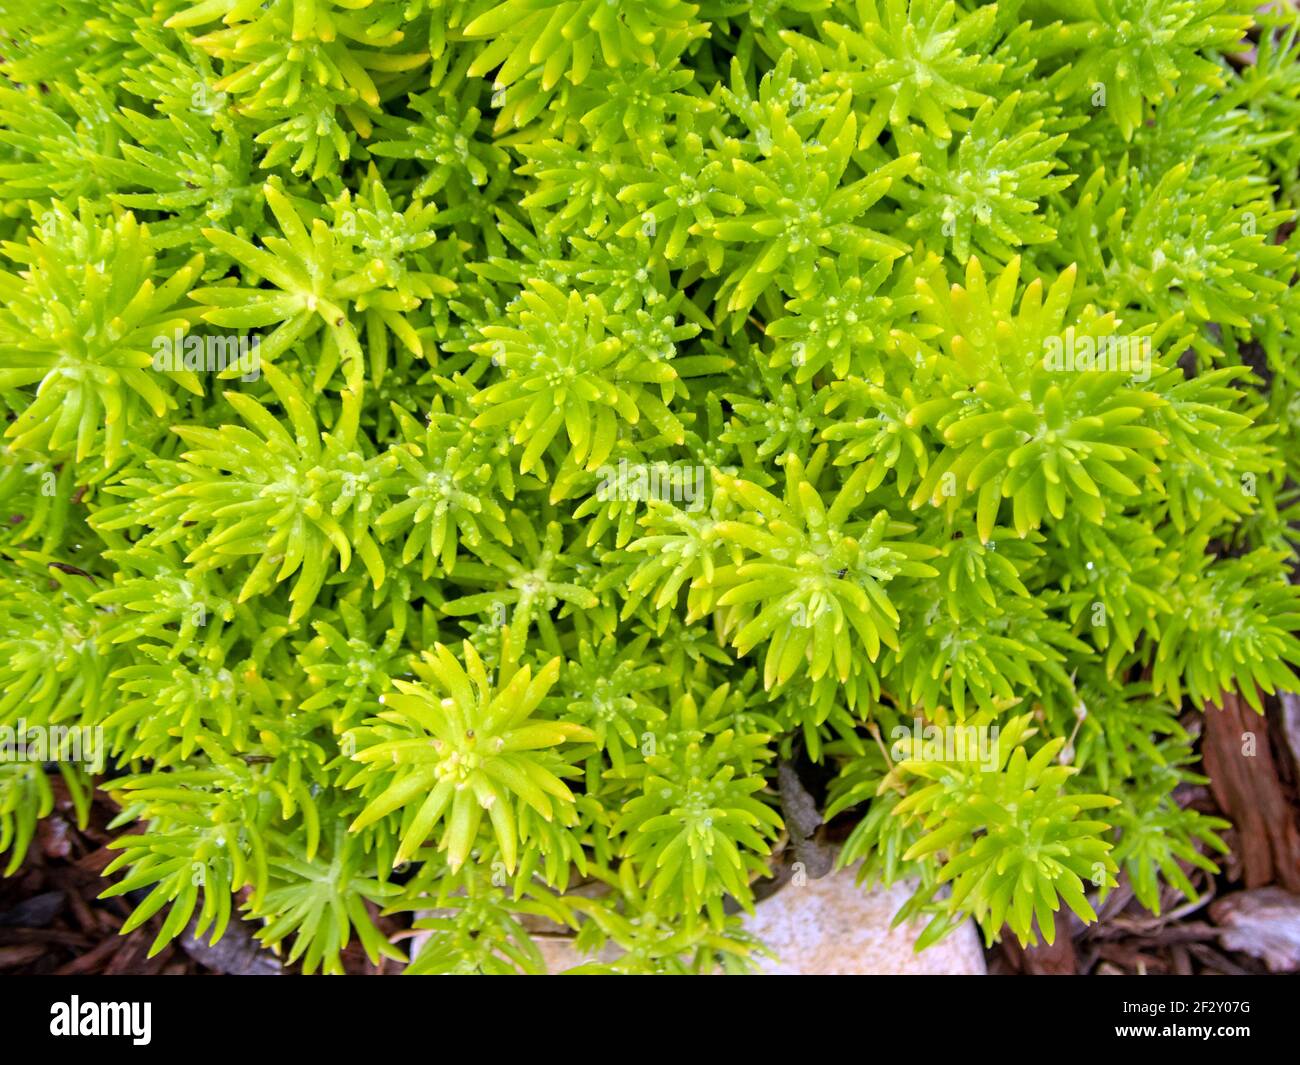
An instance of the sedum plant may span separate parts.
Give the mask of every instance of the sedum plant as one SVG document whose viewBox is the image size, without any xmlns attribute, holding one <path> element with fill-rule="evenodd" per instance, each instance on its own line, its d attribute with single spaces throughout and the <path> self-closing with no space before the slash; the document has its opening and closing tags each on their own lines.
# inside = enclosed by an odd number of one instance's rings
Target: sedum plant
<svg viewBox="0 0 1300 1065">
<path fill-rule="evenodd" d="M 1064 912 L 1089 922 L 1122 876 L 1149 909 L 1214 872 L 1225 823 L 1179 805 L 1179 786 L 1197 777 L 1196 719 L 1232 690 L 1258 711 L 1300 668 L 1300 601 L 1294 576 L 1298 161 L 1292 136 L 1300 78 L 1295 9 L 1229 0 L 797 0 L 791 3 L 557 0 L 123 0 L 109 5 L 38 0 L 0 20 L 0 737 L 67 728 L 84 750 L 0 746 L 0 850 L 17 870 L 61 775 L 82 817 L 95 784 L 121 806 L 106 893 L 133 899 L 129 930 L 154 921 L 156 950 L 186 929 L 216 942 L 238 920 L 303 972 L 340 972 L 348 945 L 417 974 L 543 972 L 539 933 L 571 935 L 581 973 L 746 972 L 765 955 L 745 917 L 785 871 L 811 876 L 809 806 L 863 884 L 908 880 L 923 949 L 969 919 L 988 940 L 1050 941 Z M 420 932 L 417 950 L 397 945 L 394 922 Z"/>
</svg>

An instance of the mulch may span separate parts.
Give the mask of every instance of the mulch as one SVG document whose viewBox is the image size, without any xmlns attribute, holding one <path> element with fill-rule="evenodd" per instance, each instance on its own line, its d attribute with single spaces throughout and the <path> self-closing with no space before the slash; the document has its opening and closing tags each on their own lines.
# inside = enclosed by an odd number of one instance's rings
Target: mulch
<svg viewBox="0 0 1300 1065">
<path fill-rule="evenodd" d="M 81 975 L 141 975 L 294 974 L 297 966 L 286 966 L 271 952 L 259 946 L 253 938 L 257 926 L 235 919 L 216 947 L 183 933 L 151 958 L 148 954 L 164 918 L 161 913 L 124 936 L 119 933 L 135 904 L 127 898 L 98 899 L 109 882 L 101 874 L 117 853 L 106 845 L 118 833 L 106 828 L 119 809 L 109 796 L 98 790 L 94 795 L 86 828 L 79 828 L 70 798 L 57 776 L 50 779 L 57 799 L 53 813 L 41 822 L 23 865 L 11 878 L 0 878 L 0 974 Z M 381 967 L 372 966 L 359 949 L 349 948 L 342 960 L 349 975 L 392 974 L 401 968 L 387 959 Z M 385 917 L 382 921 L 394 933 L 401 933 L 400 923 Z"/>
<path fill-rule="evenodd" d="M 1293 913 L 1300 915 L 1300 706 L 1300 698 L 1266 699 L 1266 713 L 1262 718 L 1235 696 L 1225 696 L 1223 707 L 1186 715 L 1183 726 L 1200 733 L 1201 773 L 1211 779 L 1209 785 L 1183 787 L 1175 794 L 1182 805 L 1231 821 L 1234 827 L 1222 834 L 1230 852 L 1216 860 L 1222 872 L 1217 877 L 1183 865 L 1201 897 L 1190 903 L 1166 886 L 1162 891 L 1161 915 L 1154 916 L 1138 903 L 1125 879 L 1098 910 L 1099 922 L 1086 927 L 1077 919 L 1058 917 L 1055 945 L 1021 949 L 1010 936 L 986 952 L 990 974 L 1195 975 L 1235 975 L 1300 972 L 1300 952 L 1270 966 L 1258 956 L 1267 952 L 1256 942 L 1252 952 L 1225 948 L 1222 941 L 1231 916 L 1261 896 L 1288 900 Z M 1299 915 L 1289 928 L 1262 926 L 1263 934 L 1300 943 Z"/>
</svg>

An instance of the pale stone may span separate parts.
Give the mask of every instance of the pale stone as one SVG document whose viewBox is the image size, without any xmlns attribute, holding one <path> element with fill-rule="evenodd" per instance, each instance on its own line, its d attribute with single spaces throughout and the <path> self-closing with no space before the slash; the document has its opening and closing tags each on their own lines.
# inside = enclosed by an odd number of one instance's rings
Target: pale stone
<svg viewBox="0 0 1300 1065">
<path fill-rule="evenodd" d="M 913 947 L 925 924 L 919 921 L 891 927 L 892 918 L 911 895 L 911 887 L 901 883 L 885 888 L 863 889 L 854 882 L 854 870 L 844 870 L 797 886 L 792 882 L 756 906 L 755 916 L 745 919 L 745 927 L 775 953 L 776 959 L 757 959 L 761 972 L 782 975 L 849 975 L 853 974 L 922 975 L 985 975 L 985 956 L 973 922 L 965 923 L 946 938 L 917 954 Z M 560 973 L 586 962 L 563 936 L 537 936 L 534 940 L 544 956 L 549 973 Z M 611 960 L 618 952 L 607 947 L 602 960 Z"/>
<path fill-rule="evenodd" d="M 892 918 L 912 894 L 907 883 L 865 889 L 854 883 L 855 868 L 797 884 L 789 882 L 774 895 L 757 904 L 755 915 L 744 919 L 745 928 L 775 953 L 775 959 L 757 958 L 763 973 L 789 975 L 917 974 L 922 975 L 985 975 L 984 953 L 974 923 L 968 921 L 944 939 L 917 954 L 913 947 L 924 926 L 923 920 L 891 927 Z M 579 954 L 560 927 L 525 918 L 533 937 L 550 974 L 557 974 L 595 960 L 610 962 L 619 956 L 618 948 L 609 943 L 596 959 Z M 420 933 L 411 940 L 411 957 L 415 956 L 428 933 Z M 416 916 L 431 916 L 439 911 L 430 911 Z"/>
<path fill-rule="evenodd" d="M 562 936 L 536 936 L 533 941 L 540 951 L 545 962 L 547 973 L 553 975 L 596 961 L 610 962 L 616 959 L 620 953 L 617 948 L 609 944 L 595 957 L 578 953 L 572 945 L 572 940 Z"/>
<path fill-rule="evenodd" d="M 1263 960 L 1271 972 L 1292 972 L 1300 968 L 1300 898 L 1277 887 L 1270 886 L 1231 894 L 1215 901 L 1210 909 L 1211 916 L 1220 927 L 1220 942 L 1225 949 L 1244 952 Z"/>
<path fill-rule="evenodd" d="M 893 917 L 910 896 L 912 890 L 905 884 L 864 889 L 854 882 L 854 870 L 843 870 L 798 886 L 790 882 L 773 896 L 757 905 L 755 915 L 745 921 L 746 928 L 769 947 L 777 958 L 759 960 L 761 970 L 770 974 L 803 975 L 893 974 L 902 975 L 985 975 L 985 957 L 974 924 L 968 921 L 944 939 L 917 954 L 913 945 L 925 926 L 921 920 L 891 927 Z"/>
</svg>

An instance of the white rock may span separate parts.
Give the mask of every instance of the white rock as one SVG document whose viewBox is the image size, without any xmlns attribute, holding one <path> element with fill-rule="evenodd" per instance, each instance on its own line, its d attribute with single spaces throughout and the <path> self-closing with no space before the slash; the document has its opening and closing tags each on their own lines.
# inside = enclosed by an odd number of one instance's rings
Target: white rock
<svg viewBox="0 0 1300 1065">
<path fill-rule="evenodd" d="M 890 927 L 893 917 L 911 895 L 911 888 L 900 882 L 888 888 L 863 889 L 854 882 L 854 870 L 843 870 L 798 886 L 790 882 L 774 895 L 757 905 L 754 917 L 746 919 L 745 926 L 776 954 L 776 960 L 760 960 L 760 968 L 767 973 L 792 975 L 909 974 L 932 975 L 941 974 L 982 975 L 986 973 L 984 954 L 973 923 L 969 922 L 918 954 L 913 947 L 924 926 L 921 921 Z"/>
<path fill-rule="evenodd" d="M 923 975 L 985 975 L 985 957 L 974 925 L 971 921 L 919 954 L 913 948 L 925 922 L 911 922 L 892 928 L 892 918 L 911 895 L 911 887 L 900 883 L 888 888 L 863 889 L 854 883 L 854 870 L 843 870 L 798 886 L 789 882 L 773 896 L 757 904 L 754 917 L 745 919 L 745 927 L 776 953 L 776 960 L 758 959 L 761 972 L 784 975 L 850 975 L 854 974 Z M 585 962 L 562 937 L 536 937 L 550 973 L 556 974 Z M 618 952 L 607 949 L 602 960 L 611 960 Z"/>
<path fill-rule="evenodd" d="M 1231 894 L 1215 901 L 1210 908 L 1211 917 L 1221 926 L 1220 941 L 1225 949 L 1245 952 L 1264 961 L 1271 972 L 1291 972 L 1300 967 L 1300 898 L 1277 887 L 1267 887 Z"/>
</svg>

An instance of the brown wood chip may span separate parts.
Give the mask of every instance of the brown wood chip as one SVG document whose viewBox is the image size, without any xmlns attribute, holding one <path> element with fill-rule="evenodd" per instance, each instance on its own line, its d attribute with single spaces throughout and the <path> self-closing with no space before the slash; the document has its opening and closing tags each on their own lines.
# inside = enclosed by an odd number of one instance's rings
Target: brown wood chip
<svg viewBox="0 0 1300 1065">
<path fill-rule="evenodd" d="M 1220 898 L 1211 906 L 1211 915 L 1221 927 L 1219 933 L 1221 945 L 1227 950 L 1240 951 L 1261 959 L 1272 972 L 1283 972 L 1300 969 L 1300 898 L 1276 887 L 1268 887 L 1251 891 L 1240 892 Z"/>
<path fill-rule="evenodd" d="M 1300 831 L 1297 827 L 1295 812 L 1286 800 L 1272 756 L 1267 718 L 1252 711 L 1236 694 L 1224 693 L 1221 708 L 1207 708 L 1201 752 L 1216 800 L 1236 826 L 1246 887 L 1254 888 L 1277 882 L 1296 894 L 1300 892 Z"/>
<path fill-rule="evenodd" d="M 46 948 L 43 944 L 33 943 L 5 946 L 0 946 L 0 969 L 6 969 L 26 965 L 37 960 L 45 953 Z"/>
</svg>

